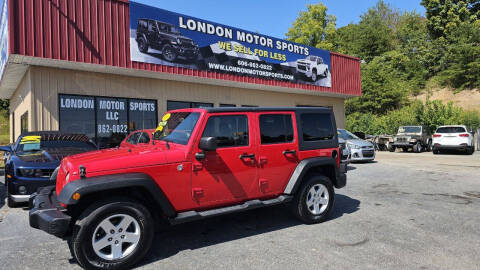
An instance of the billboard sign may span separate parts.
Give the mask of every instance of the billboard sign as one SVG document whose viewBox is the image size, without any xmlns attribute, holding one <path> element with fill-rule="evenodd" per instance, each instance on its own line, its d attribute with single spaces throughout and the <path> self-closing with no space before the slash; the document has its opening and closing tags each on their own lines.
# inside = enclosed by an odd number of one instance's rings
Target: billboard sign
<svg viewBox="0 0 480 270">
<path fill-rule="evenodd" d="M 1 80 L 8 58 L 8 7 L 7 9 L 8 0 L 0 0 L 0 35 L 0 78 Z"/>
<path fill-rule="evenodd" d="M 331 88 L 331 80 L 330 51 L 323 50 L 268 36 L 176 13 L 130 1 L 130 53 L 132 61 L 211 71 L 246 76 L 322 86 Z"/>
</svg>

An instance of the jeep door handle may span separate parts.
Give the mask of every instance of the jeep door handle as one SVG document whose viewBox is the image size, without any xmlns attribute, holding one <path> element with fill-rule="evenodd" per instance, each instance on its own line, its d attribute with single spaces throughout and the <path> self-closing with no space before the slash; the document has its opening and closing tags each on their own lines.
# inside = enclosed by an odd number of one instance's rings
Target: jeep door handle
<svg viewBox="0 0 480 270">
<path fill-rule="evenodd" d="M 250 158 L 248 159 L 253 159 L 255 158 L 255 154 L 243 154 L 238 157 L 243 160 L 243 159 Z"/>
<path fill-rule="evenodd" d="M 283 155 L 287 155 L 290 154 L 295 155 L 296 154 L 296 150 L 285 150 L 284 152 L 283 150 Z"/>
</svg>

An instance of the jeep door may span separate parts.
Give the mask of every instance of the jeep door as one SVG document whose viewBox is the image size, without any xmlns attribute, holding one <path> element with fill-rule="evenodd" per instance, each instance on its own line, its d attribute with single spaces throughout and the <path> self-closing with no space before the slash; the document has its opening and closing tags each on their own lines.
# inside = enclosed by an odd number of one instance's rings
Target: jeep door
<svg viewBox="0 0 480 270">
<path fill-rule="evenodd" d="M 256 178 L 257 170 L 255 158 L 255 147 L 253 123 L 253 114 L 243 113 L 221 113 L 208 115 L 206 121 L 204 121 L 200 137 L 215 137 L 218 148 L 214 151 L 206 151 L 204 158 L 193 157 L 192 171 L 192 196 L 195 202 L 201 207 L 208 207 L 237 202 L 241 201 L 253 196 L 256 186 Z M 195 153 L 200 153 L 203 151 L 198 148 L 199 137 L 194 148 Z"/>
<path fill-rule="evenodd" d="M 265 113 L 258 113 L 256 118 L 259 132 L 258 137 L 259 142 L 257 148 L 258 157 L 257 160 L 259 168 L 258 175 L 258 183 L 260 196 L 265 196 L 275 194 L 281 194 L 287 184 L 290 177 L 298 163 L 298 136 L 296 133 L 295 113 L 291 112 L 267 112 Z"/>
</svg>

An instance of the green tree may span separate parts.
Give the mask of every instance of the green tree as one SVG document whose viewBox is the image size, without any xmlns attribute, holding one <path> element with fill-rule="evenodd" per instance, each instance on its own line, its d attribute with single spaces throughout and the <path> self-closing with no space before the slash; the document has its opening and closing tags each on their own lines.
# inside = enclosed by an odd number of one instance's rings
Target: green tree
<svg viewBox="0 0 480 270">
<path fill-rule="evenodd" d="M 336 30 L 336 17 L 332 15 L 327 15 L 327 7 L 321 3 L 310 5 L 307 6 L 307 11 L 302 11 L 292 26 L 286 34 L 287 39 L 291 41 L 310 46 L 327 50 L 333 50 L 334 46 L 331 40 L 332 40 Z"/>
<path fill-rule="evenodd" d="M 463 23 L 475 24 L 478 28 L 480 25 L 480 0 L 422 0 L 421 4 L 425 7 L 427 19 L 427 27 L 432 38 L 435 39 L 442 37 L 448 37 L 454 30 Z"/>
</svg>

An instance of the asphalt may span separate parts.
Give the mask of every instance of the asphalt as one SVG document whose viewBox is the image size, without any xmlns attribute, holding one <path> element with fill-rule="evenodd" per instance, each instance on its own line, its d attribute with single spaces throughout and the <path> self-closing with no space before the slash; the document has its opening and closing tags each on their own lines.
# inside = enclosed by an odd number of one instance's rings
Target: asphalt
<svg viewBox="0 0 480 270">
<path fill-rule="evenodd" d="M 157 234 L 153 246 L 146 259 L 139 265 L 138 269 L 363 269 L 480 269 L 480 153 L 470 156 L 380 152 L 375 163 L 350 164 L 347 187 L 337 191 L 334 210 L 329 220 L 318 225 L 303 225 L 291 216 L 283 206 L 256 210 L 240 214 L 225 216 L 173 227 Z M 79 269 L 69 252 L 66 243 L 47 234 L 30 228 L 28 224 L 28 211 L 22 208 L 10 209 L 4 204 L 5 188 L 0 184 L 0 269 Z"/>
</svg>

